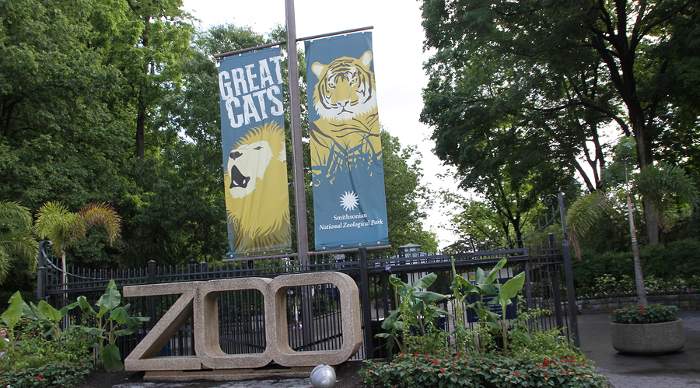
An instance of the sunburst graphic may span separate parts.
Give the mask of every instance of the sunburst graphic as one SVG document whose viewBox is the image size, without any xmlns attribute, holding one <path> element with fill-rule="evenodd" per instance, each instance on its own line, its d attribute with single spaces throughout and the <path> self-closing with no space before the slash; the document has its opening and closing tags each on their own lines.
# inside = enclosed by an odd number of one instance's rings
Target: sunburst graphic
<svg viewBox="0 0 700 388">
<path fill-rule="evenodd" d="M 340 200 L 340 204 L 342 208 L 346 211 L 350 211 L 356 209 L 359 203 L 359 199 L 356 193 L 352 191 L 346 191 L 341 195 Z"/>
</svg>

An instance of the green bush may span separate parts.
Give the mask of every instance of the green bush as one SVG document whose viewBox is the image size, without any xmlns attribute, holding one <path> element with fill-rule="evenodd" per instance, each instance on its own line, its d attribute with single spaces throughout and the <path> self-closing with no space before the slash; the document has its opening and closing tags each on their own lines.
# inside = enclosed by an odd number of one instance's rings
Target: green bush
<svg viewBox="0 0 700 388">
<path fill-rule="evenodd" d="M 457 354 L 448 358 L 435 358 L 429 355 L 403 353 L 390 362 L 366 361 L 360 375 L 365 385 L 373 387 L 532 387 L 608 387 L 608 381 L 596 372 L 593 366 L 586 362 L 570 357 L 555 359 L 544 357 L 538 359 L 508 357 L 500 354 L 468 355 Z"/>
<path fill-rule="evenodd" d="M 695 239 L 686 239 L 658 245 L 642 247 L 640 254 L 648 293 L 672 293 L 693 291 L 697 293 L 700 289 L 700 241 Z M 580 296 L 587 297 L 598 297 L 628 295 L 634 295 L 633 281 L 633 266 L 631 250 L 622 252 L 607 252 L 601 253 L 585 252 L 580 260 L 574 260 L 574 271 L 577 291 Z M 611 279 L 615 280 L 604 284 L 600 283 Z M 682 265 L 682 272 L 677 270 Z"/>
<path fill-rule="evenodd" d="M 627 324 L 639 324 L 658 323 L 674 321 L 677 319 L 678 308 L 675 306 L 668 306 L 656 304 L 645 306 L 640 305 L 636 306 L 634 305 L 615 310 L 612 317 L 613 322 Z"/>
<path fill-rule="evenodd" d="M 69 330 L 61 334 L 60 338 L 48 339 L 31 331 L 24 332 L 20 326 L 15 339 L 5 355 L 0 360 L 0 386 L 21 387 L 67 387 L 79 385 L 91 371 L 92 364 L 89 346 L 82 332 L 75 330 Z"/>
</svg>

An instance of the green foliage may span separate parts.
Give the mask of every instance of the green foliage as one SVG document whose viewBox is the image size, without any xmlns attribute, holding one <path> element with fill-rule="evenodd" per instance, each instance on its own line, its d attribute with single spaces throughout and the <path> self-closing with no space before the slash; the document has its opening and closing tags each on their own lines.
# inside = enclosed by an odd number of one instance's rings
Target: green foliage
<svg viewBox="0 0 700 388">
<path fill-rule="evenodd" d="M 544 387 L 569 387 L 574 388 L 593 387 L 606 388 L 608 383 L 605 377 L 597 373 L 591 364 L 572 358 L 561 358 L 541 357 L 537 360 L 526 358 L 510 357 L 496 354 L 482 355 L 455 355 L 451 357 L 439 357 L 417 354 L 402 354 L 390 362 L 366 361 L 360 375 L 365 385 L 375 387 Z"/>
<path fill-rule="evenodd" d="M 646 246 L 641 248 L 640 253 L 642 264 L 645 270 L 645 285 L 651 293 L 665 293 L 667 289 L 672 292 L 680 288 L 679 279 L 683 279 L 687 282 L 695 276 L 700 277 L 700 259 L 697 254 L 700 249 L 700 241 L 693 239 L 686 239 L 653 246 Z M 605 296 L 616 290 L 620 291 L 613 295 L 625 295 L 629 290 L 629 282 L 633 276 L 632 255 L 628 252 L 605 252 L 599 253 L 584 251 L 581 260 L 574 260 L 574 271 L 577 293 L 583 296 Z M 683 268 L 682 272 L 677 271 L 680 264 Z M 607 275 L 611 278 L 609 282 L 603 277 Z M 606 282 L 599 284 L 600 280 Z M 655 284 L 659 286 L 654 289 Z M 609 283 L 610 287 L 605 286 Z"/>
<path fill-rule="evenodd" d="M 634 305 L 615 310 L 612 316 L 612 321 L 616 323 L 631 324 L 644 324 L 668 322 L 677 320 L 678 307 L 654 304 L 645 306 L 640 305 L 636 306 Z"/>
<path fill-rule="evenodd" d="M 123 367 L 119 350 L 116 344 L 117 337 L 133 334 L 143 322 L 147 322 L 149 318 L 130 316 L 128 312 L 130 305 L 122 305 L 121 295 L 114 281 L 110 280 L 104 293 L 95 304 L 96 310 L 91 306 L 84 296 L 78 297 L 77 303 L 88 320 L 94 321 L 94 327 L 88 326 L 80 326 L 84 331 L 97 339 L 97 351 L 100 362 L 106 370 L 111 371 L 121 370 Z"/>
<path fill-rule="evenodd" d="M 3 283 L 11 269 L 17 266 L 18 260 L 29 264 L 29 268 L 34 268 L 38 245 L 32 234 L 32 218 L 29 209 L 14 202 L 0 201 L 0 285 Z"/>
<path fill-rule="evenodd" d="M 388 345 L 392 346 L 395 342 L 401 351 L 409 350 L 407 340 L 415 335 L 420 336 L 430 336 L 437 331 L 436 322 L 439 317 L 447 315 L 445 311 L 437 306 L 438 302 L 445 300 L 447 296 L 427 290 L 437 279 L 436 273 L 429 273 L 412 284 L 406 283 L 394 275 L 390 276 L 389 281 L 396 293 L 399 306 L 383 321 L 382 327 L 387 333 L 380 333 L 376 337 L 389 339 Z M 440 346 L 440 340 L 436 342 L 430 341 L 432 345 Z M 420 340 L 416 338 L 411 345 L 416 345 L 415 342 Z M 404 340 L 402 344 L 400 337 Z"/>
<path fill-rule="evenodd" d="M 40 335 L 33 335 L 29 332 L 18 333 L 21 340 L 16 341 L 16 345 L 5 356 L 0 358 L 0 385 L 16 387 L 53 387 L 76 386 L 80 384 L 90 372 L 91 368 L 89 341 L 77 330 L 70 330 L 55 338 L 48 339 Z"/>
<path fill-rule="evenodd" d="M 12 296 L 9 301 L 9 305 L 7 309 L 0 315 L 0 319 L 1 319 L 5 327 L 9 329 L 11 335 L 14 328 L 19 322 L 22 316 L 24 310 L 25 304 L 23 300 L 19 291 L 16 291 Z"/>
<path fill-rule="evenodd" d="M 390 135 L 387 131 L 382 131 L 381 136 L 387 211 L 389 234 L 389 240 L 394 248 L 410 243 L 420 244 L 423 252 L 437 252 L 437 236 L 423 228 L 422 222 L 426 215 L 422 208 L 430 202 L 431 191 L 422 183 L 423 173 L 420 159 L 416 157 L 416 151 L 414 147 L 408 147 L 402 148 L 398 138 Z"/>
<path fill-rule="evenodd" d="M 496 247 L 514 247 L 514 237 L 507 219 L 487 202 L 466 199 L 459 195 L 449 192 L 442 192 L 442 199 L 447 209 L 454 207 L 458 208 L 451 216 L 451 225 L 454 233 L 462 239 L 445 250 L 449 253 L 456 253 L 481 249 L 492 249 Z"/>
</svg>

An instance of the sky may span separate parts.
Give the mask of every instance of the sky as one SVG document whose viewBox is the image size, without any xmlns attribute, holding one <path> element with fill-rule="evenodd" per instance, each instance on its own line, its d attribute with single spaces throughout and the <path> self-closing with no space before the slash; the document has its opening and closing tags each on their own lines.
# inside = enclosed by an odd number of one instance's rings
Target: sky
<svg viewBox="0 0 700 388">
<path fill-rule="evenodd" d="M 424 32 L 421 25 L 421 13 L 418 0 L 355 0 L 351 2 L 335 0 L 297 0 L 295 4 L 297 37 L 302 37 L 373 25 L 373 52 L 380 121 L 383 127 L 399 139 L 403 146 L 417 146 L 416 158 L 421 160 L 424 174 L 424 183 L 437 193 L 440 189 L 457 190 L 457 185 L 453 178 L 438 177 L 449 171 L 432 152 L 434 144 L 430 139 L 431 129 L 418 120 L 423 107 L 422 90 L 427 83 L 427 77 L 422 68 L 423 63 L 429 56 L 423 52 Z M 285 25 L 285 0 L 226 1 L 206 0 L 184 0 L 184 8 L 198 20 L 199 28 L 204 29 L 214 25 L 227 24 L 251 27 L 255 32 L 266 34 L 278 25 Z M 445 227 L 450 219 L 437 200 L 432 208 L 426 209 L 428 216 L 423 225 L 438 234 L 440 248 L 456 240 L 457 236 Z"/>
</svg>

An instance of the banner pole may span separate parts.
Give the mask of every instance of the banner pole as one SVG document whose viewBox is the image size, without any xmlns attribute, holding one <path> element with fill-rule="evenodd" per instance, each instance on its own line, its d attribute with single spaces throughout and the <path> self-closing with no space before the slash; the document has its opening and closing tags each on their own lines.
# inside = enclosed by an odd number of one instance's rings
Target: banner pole
<svg viewBox="0 0 700 388">
<path fill-rule="evenodd" d="M 294 181 L 297 248 L 298 257 L 302 273 L 310 270 L 309 264 L 306 201 L 303 165 L 303 155 L 301 126 L 300 95 L 298 77 L 298 60 L 296 46 L 296 34 L 294 4 L 294 0 L 285 0 L 286 13 L 288 67 L 288 77 L 290 100 L 291 137 L 293 152 Z M 312 293 L 308 286 L 301 286 L 302 331 L 303 350 L 308 351 L 313 339 L 312 333 L 313 319 L 311 307 L 311 301 Z"/>
<path fill-rule="evenodd" d="M 290 112 L 292 149 L 294 174 L 295 212 L 296 217 L 297 249 L 299 262 L 303 268 L 309 265 L 306 201 L 303 166 L 303 155 L 301 125 L 301 119 L 298 74 L 298 62 L 296 46 L 296 34 L 294 4 L 294 0 L 285 0 L 286 12 L 288 67 L 288 79 L 291 110 Z"/>
</svg>

